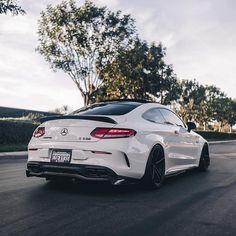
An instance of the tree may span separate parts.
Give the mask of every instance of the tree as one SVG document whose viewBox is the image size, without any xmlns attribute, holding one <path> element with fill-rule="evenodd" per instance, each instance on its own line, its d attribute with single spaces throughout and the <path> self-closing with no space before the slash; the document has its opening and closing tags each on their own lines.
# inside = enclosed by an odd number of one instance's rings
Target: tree
<svg viewBox="0 0 236 236">
<path fill-rule="evenodd" d="M 68 114 L 72 112 L 72 110 L 68 105 L 64 105 L 61 107 L 55 108 L 55 109 L 48 112 L 52 112 L 60 114 Z"/>
<path fill-rule="evenodd" d="M 199 109 L 196 111 L 197 115 L 197 121 L 202 125 L 204 130 L 206 130 L 206 128 L 207 124 L 208 124 L 214 120 L 215 109 L 217 105 L 217 99 L 220 95 L 221 93 L 220 89 L 216 87 L 213 85 L 206 85 L 208 86 L 204 86 L 204 97 L 202 92 L 202 98 L 200 103 L 197 109 Z M 203 92 L 203 87 L 202 90 Z"/>
<path fill-rule="evenodd" d="M 205 88 L 202 84 L 201 86 L 195 79 L 193 80 L 182 80 L 181 85 L 182 94 L 178 102 L 179 102 L 180 105 L 178 113 L 183 118 L 185 122 L 193 120 L 201 124 L 203 123 L 202 119 L 203 115 L 206 115 L 206 109 L 204 109 L 206 104 L 205 103 L 206 99 Z"/>
<path fill-rule="evenodd" d="M 17 5 L 16 1 L 12 0 L 0 0 L 0 14 L 8 14 L 6 13 L 10 12 L 14 15 L 23 14 L 25 14 L 25 12 L 21 7 Z"/>
<path fill-rule="evenodd" d="M 220 89 L 212 85 L 210 86 L 204 86 L 200 84 L 195 80 L 183 80 L 181 84 L 182 84 L 182 95 L 179 101 L 180 106 L 179 107 L 178 113 L 186 122 L 190 120 L 194 120 L 195 121 L 202 126 L 205 131 L 206 127 L 209 122 L 218 122 L 219 126 L 219 132 L 223 126 L 232 120 L 233 114 L 230 119 L 230 104 L 231 99 L 226 96 Z"/>
<path fill-rule="evenodd" d="M 234 100 L 230 99 L 229 110 L 227 113 L 227 123 L 229 124 L 230 128 L 230 133 L 232 132 L 232 128 L 236 123 L 236 100 Z"/>
<path fill-rule="evenodd" d="M 219 96 L 219 97 L 216 98 L 214 106 L 214 111 L 213 118 L 218 122 L 219 126 L 219 127 L 218 131 L 221 132 L 223 126 L 230 123 L 232 124 L 233 122 L 231 119 L 233 118 L 233 114 L 231 108 L 232 110 L 231 104 L 232 106 L 232 100 L 225 95 L 225 93 L 221 92 Z"/>
<path fill-rule="evenodd" d="M 137 38 L 134 43 L 133 48 L 120 50 L 115 60 L 102 70 L 102 76 L 104 83 L 101 89 L 97 93 L 95 97 L 96 102 L 97 101 L 122 98 L 124 99 L 129 98 L 134 99 L 143 99 L 147 98 L 146 91 L 146 75 L 145 70 L 147 62 L 147 58 L 148 46 L 146 42 L 142 42 L 141 40 Z"/>
<path fill-rule="evenodd" d="M 41 18 L 39 22 L 38 34 L 40 43 L 37 49 L 49 63 L 52 69 L 57 70 L 62 70 L 67 73 L 74 82 L 81 93 L 84 100 L 85 105 L 89 104 L 94 93 L 102 86 L 103 82 L 101 78 L 101 72 L 103 68 L 112 63 L 116 56 L 118 51 L 122 48 L 128 48 L 131 46 L 133 37 L 136 31 L 134 25 L 134 20 L 128 15 L 122 15 L 121 11 L 113 12 L 109 11 L 106 7 L 98 7 L 90 1 L 86 1 L 81 7 L 77 6 L 75 0 L 65 1 L 53 8 L 50 4 L 45 11 L 41 13 Z"/>
<path fill-rule="evenodd" d="M 46 115 L 44 115 L 41 113 L 30 113 L 24 118 L 27 120 L 29 120 L 35 122 L 39 122 L 39 119 L 45 116 Z"/>
<path fill-rule="evenodd" d="M 148 78 L 148 88 L 147 92 L 153 97 L 155 101 L 165 105 L 169 104 L 173 101 L 179 99 L 181 93 L 181 89 L 180 84 L 173 70 L 172 65 L 165 64 L 164 58 L 166 55 L 166 50 L 160 42 L 158 45 L 152 43 L 150 47 L 148 52 L 147 71 L 149 71 Z"/>
<path fill-rule="evenodd" d="M 160 43 L 158 46 L 153 43 L 149 46 L 147 42 L 136 38 L 133 48 L 121 50 L 115 60 L 105 68 L 102 72 L 104 83 L 103 87 L 95 94 L 96 101 L 119 98 L 126 98 L 145 99 L 157 101 L 163 104 L 170 104 L 171 102 L 179 97 L 180 89 L 179 84 L 171 66 L 164 63 L 165 50 Z"/>
</svg>

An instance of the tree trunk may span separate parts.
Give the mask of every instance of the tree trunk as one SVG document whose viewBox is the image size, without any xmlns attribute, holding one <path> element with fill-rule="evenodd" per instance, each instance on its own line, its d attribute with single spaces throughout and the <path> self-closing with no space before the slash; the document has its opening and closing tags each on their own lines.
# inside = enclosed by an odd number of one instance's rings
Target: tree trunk
<svg viewBox="0 0 236 236">
<path fill-rule="evenodd" d="M 206 130 L 206 122 L 203 123 L 204 128 L 203 128 L 205 132 Z"/>
<path fill-rule="evenodd" d="M 160 104 L 163 104 L 163 95 L 161 90 L 160 93 Z"/>
<path fill-rule="evenodd" d="M 219 122 L 219 130 L 217 131 L 221 132 L 222 124 L 223 123 Z"/>
<path fill-rule="evenodd" d="M 87 93 L 83 94 L 82 94 L 84 102 L 84 105 L 87 106 L 90 104 L 90 95 Z"/>
</svg>

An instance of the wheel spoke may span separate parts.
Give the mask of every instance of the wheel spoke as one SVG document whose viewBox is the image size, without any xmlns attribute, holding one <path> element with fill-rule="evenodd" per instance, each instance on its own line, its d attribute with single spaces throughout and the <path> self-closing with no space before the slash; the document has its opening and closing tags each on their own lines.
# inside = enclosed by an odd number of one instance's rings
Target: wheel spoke
<svg viewBox="0 0 236 236">
<path fill-rule="evenodd" d="M 159 157 L 159 155 L 160 149 L 156 149 L 155 157 Z"/>
<path fill-rule="evenodd" d="M 165 160 L 163 159 L 165 158 L 161 158 L 161 159 L 156 161 L 154 164 L 157 165 Z"/>
<path fill-rule="evenodd" d="M 162 176 L 160 172 L 159 171 L 156 166 L 153 166 L 153 177 L 154 181 L 156 178 L 155 178 L 156 176 L 159 182 L 160 182 L 162 178 Z"/>
<path fill-rule="evenodd" d="M 149 175 L 148 175 L 153 186 L 154 186 L 157 188 L 161 185 L 163 180 L 164 180 L 165 174 L 165 162 L 164 153 L 162 149 L 158 147 L 150 154 L 152 154 L 151 158 L 150 162 L 151 161 L 149 168 Z"/>
</svg>

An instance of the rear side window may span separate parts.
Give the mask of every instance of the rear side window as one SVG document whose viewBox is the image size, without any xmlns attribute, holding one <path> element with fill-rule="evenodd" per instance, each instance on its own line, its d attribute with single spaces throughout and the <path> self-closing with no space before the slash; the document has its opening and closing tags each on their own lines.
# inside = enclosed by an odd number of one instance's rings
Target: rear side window
<svg viewBox="0 0 236 236">
<path fill-rule="evenodd" d="M 159 123 L 164 123 L 165 121 L 159 109 L 155 108 L 153 109 L 151 109 L 145 112 L 142 117 L 147 120 L 152 122 Z"/>
<path fill-rule="evenodd" d="M 180 118 L 171 111 L 166 109 L 160 109 L 160 111 L 162 114 L 167 123 L 174 125 L 181 126 L 181 127 L 185 127 L 185 125 Z"/>
<path fill-rule="evenodd" d="M 90 107 L 83 108 L 74 112 L 73 114 L 76 115 L 119 115 L 117 116 L 126 114 L 129 112 L 133 110 L 140 105 L 142 104 L 138 103 L 103 103 L 101 104 L 97 104 L 89 106 Z"/>
</svg>

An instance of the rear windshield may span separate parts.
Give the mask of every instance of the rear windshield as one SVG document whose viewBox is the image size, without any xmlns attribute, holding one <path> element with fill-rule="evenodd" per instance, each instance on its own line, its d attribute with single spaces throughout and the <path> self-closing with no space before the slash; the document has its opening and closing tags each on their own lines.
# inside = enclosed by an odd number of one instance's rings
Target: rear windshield
<svg viewBox="0 0 236 236">
<path fill-rule="evenodd" d="M 100 104 L 95 104 L 88 107 L 82 108 L 72 113 L 75 115 L 122 115 L 126 114 L 134 109 L 140 105 L 142 104 L 140 103 L 104 103 Z"/>
</svg>

